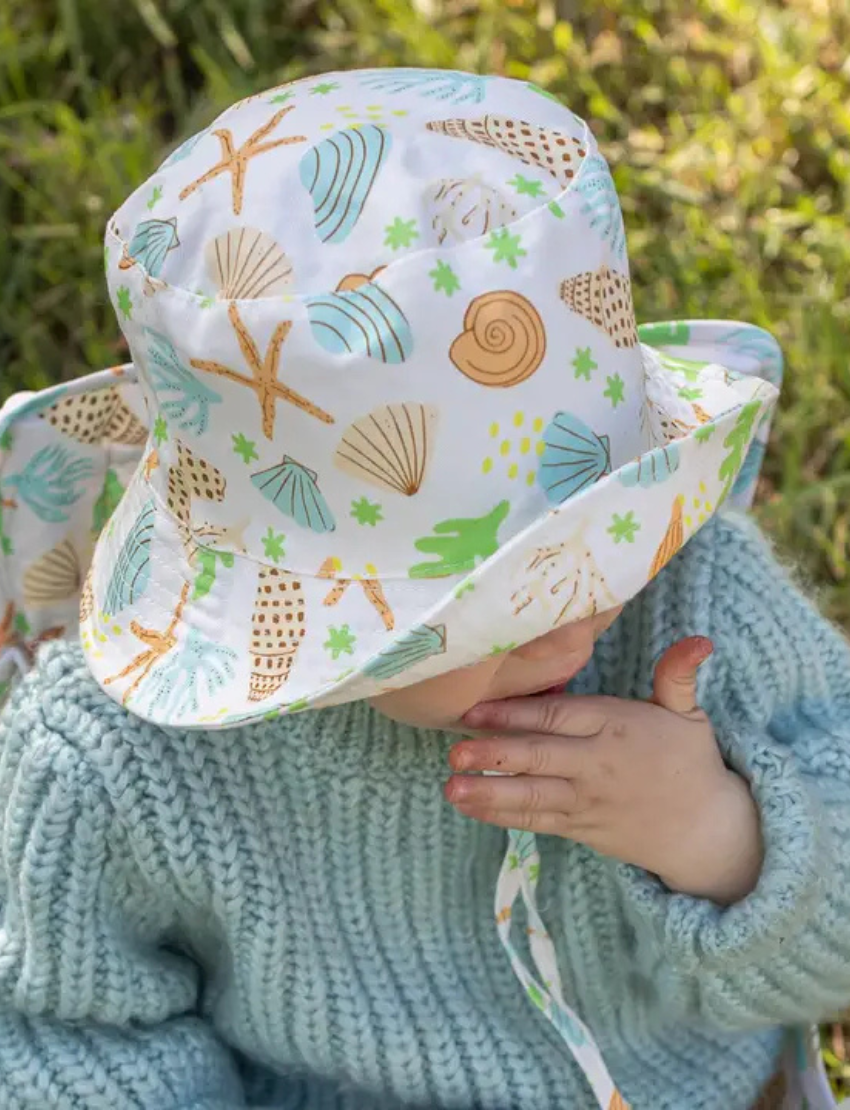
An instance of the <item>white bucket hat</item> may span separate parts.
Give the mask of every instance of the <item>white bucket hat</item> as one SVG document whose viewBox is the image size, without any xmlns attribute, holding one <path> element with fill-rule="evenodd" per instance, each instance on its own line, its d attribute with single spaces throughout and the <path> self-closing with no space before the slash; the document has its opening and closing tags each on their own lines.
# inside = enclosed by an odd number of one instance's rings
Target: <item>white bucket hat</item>
<svg viewBox="0 0 850 1110">
<path fill-rule="evenodd" d="M 151 435 L 141 463 L 96 550 L 81 607 L 89 666 L 104 688 L 143 717 L 168 725 L 223 727 L 273 714 L 363 698 L 457 668 L 634 597 L 730 493 L 778 394 L 772 383 L 739 374 L 711 343 L 691 345 L 686 324 L 674 355 L 640 343 L 634 320 L 621 213 L 609 171 L 586 125 L 570 111 L 523 82 L 441 71 L 391 70 L 330 74 L 243 100 L 177 150 L 111 220 L 107 236 L 108 283 L 148 404 Z"/>
</svg>

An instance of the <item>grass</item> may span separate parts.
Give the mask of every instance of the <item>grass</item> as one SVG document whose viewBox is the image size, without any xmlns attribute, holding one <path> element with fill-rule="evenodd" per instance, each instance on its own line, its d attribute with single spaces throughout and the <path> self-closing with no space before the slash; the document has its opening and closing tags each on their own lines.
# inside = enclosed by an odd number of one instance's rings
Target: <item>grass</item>
<svg viewBox="0 0 850 1110">
<path fill-rule="evenodd" d="M 787 383 L 756 511 L 783 551 L 797 561 L 827 613 L 850 629 L 850 121 L 850 13 L 845 0 L 607 0 L 604 6 L 588 0 L 289 0 L 5 0 L 0 12 L 0 399 L 14 389 L 37 388 L 119 360 L 124 350 L 102 281 L 102 230 L 108 216 L 178 139 L 198 129 L 235 98 L 304 73 L 358 65 L 392 64 L 449 66 L 508 73 L 545 85 L 591 122 L 612 165 L 623 199 L 639 318 L 692 315 L 748 319 L 775 331 L 787 352 Z M 828 1036 L 828 1058 L 834 1079 L 850 1078 L 840 1027 Z"/>
</svg>

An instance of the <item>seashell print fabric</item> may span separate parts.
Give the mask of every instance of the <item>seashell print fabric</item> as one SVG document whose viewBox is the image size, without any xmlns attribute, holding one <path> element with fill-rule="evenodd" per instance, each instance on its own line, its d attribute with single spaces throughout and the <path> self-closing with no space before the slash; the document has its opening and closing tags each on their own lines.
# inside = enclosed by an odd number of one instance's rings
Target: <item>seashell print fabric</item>
<svg viewBox="0 0 850 1110">
<path fill-rule="evenodd" d="M 609 169 L 586 125 L 574 114 L 526 82 L 441 71 L 404 69 L 330 74 L 259 93 L 234 106 L 172 154 L 110 220 L 106 235 L 107 280 L 149 411 L 145 424 L 112 400 L 91 400 L 91 411 L 66 410 L 59 398 L 45 417 L 64 442 L 5 478 L 4 496 L 15 497 L 19 482 L 41 515 L 65 514 L 90 465 L 79 453 L 97 423 L 142 460 L 99 542 L 88 577 L 88 555 L 46 544 L 21 590 L 43 606 L 47 568 L 69 587 L 81 578 L 83 639 L 91 669 L 107 691 L 139 715 L 162 723 L 217 727 L 367 696 L 475 662 L 503 642 L 521 642 L 634 596 L 759 464 L 748 459 L 749 444 L 765 436 L 776 392 L 757 372 L 776 358 L 771 339 L 744 327 L 731 341 L 748 372 L 726 364 L 711 336 L 706 358 L 689 332 L 661 334 L 657 349 L 638 341 L 619 206 Z"/>
</svg>

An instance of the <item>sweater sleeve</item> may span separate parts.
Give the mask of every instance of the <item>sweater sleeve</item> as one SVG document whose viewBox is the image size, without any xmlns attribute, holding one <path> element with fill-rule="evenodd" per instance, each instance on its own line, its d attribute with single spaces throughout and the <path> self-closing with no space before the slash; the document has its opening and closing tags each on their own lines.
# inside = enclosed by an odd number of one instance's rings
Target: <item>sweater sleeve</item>
<svg viewBox="0 0 850 1110">
<path fill-rule="evenodd" d="M 714 661 L 702 677 L 702 698 L 727 763 L 747 779 L 760 813 L 765 858 L 756 889 L 738 904 L 724 908 L 707 901 L 669 892 L 655 877 L 631 866 L 617 865 L 627 912 L 637 938 L 636 960 L 674 1009 L 696 1012 L 701 1019 L 727 1031 L 821 1020 L 846 1008 L 850 999 L 850 654 L 847 643 L 799 593 L 751 522 L 719 521 L 688 560 L 682 560 L 674 588 L 680 599 L 704 595 L 711 599 L 703 617 L 716 648 Z"/>
<path fill-rule="evenodd" d="M 192 960 L 167 948 L 171 916 L 166 901 L 145 883 L 95 767 L 49 723 L 50 671 L 38 668 L 6 708 L 0 723 L 0 1107 L 14 1110 L 231 1110 L 245 1105 L 235 1062 L 209 1025 L 196 1016 L 199 980 Z"/>
</svg>

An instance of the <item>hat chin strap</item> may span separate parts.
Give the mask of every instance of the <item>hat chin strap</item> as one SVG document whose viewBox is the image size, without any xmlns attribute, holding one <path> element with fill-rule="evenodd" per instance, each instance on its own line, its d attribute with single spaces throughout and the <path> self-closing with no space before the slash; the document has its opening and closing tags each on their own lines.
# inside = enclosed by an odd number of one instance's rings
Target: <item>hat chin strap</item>
<svg viewBox="0 0 850 1110">
<path fill-rule="evenodd" d="M 508 847 L 497 882 L 495 904 L 497 930 L 515 973 L 530 1000 L 550 1021 L 564 1041 L 583 1072 L 596 1097 L 600 1110 L 630 1110 L 629 1105 L 616 1088 L 590 1031 L 564 1000 L 554 945 L 537 910 L 536 891 L 540 868 L 540 858 L 534 834 L 526 831 L 508 830 Z M 520 896 L 524 904 L 528 925 L 529 948 L 539 979 L 535 977 L 522 960 L 511 939 L 513 907 Z"/>
</svg>

